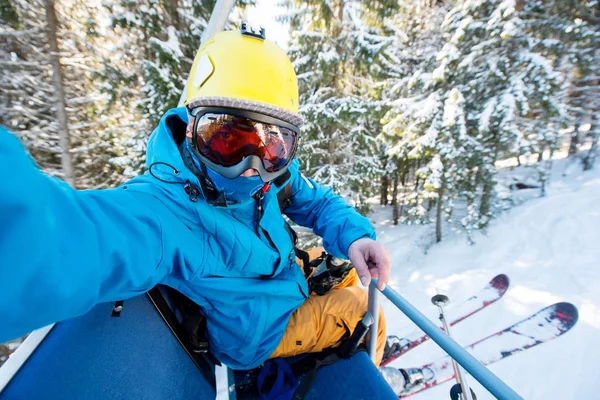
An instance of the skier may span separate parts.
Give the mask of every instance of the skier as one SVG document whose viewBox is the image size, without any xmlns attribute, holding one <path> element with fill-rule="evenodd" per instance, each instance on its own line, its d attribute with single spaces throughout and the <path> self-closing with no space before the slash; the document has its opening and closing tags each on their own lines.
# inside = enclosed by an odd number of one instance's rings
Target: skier
<svg viewBox="0 0 600 400">
<path fill-rule="evenodd" d="M 387 284 L 390 271 L 389 253 L 376 239 L 371 223 L 331 190 L 303 176 L 294 157 L 300 143 L 302 119 L 298 114 L 298 93 L 296 76 L 290 60 L 276 44 L 252 32 L 220 32 L 203 45 L 194 61 L 186 93 L 185 107 L 172 109 L 165 114 L 148 141 L 146 173 L 115 189 L 79 191 L 40 172 L 23 150 L 17 138 L 0 128 L 0 226 L 0 343 L 48 324 L 86 313 L 97 303 L 125 299 L 145 292 L 160 283 L 174 288 L 199 305 L 207 320 L 207 332 L 213 356 L 233 369 L 251 369 L 273 357 L 285 357 L 337 346 L 352 331 L 367 310 L 367 291 L 356 286 L 359 278 L 365 286 L 376 276 L 380 290 Z M 310 294 L 304 272 L 296 260 L 293 239 L 278 203 L 278 192 L 285 190 L 291 194 L 283 211 L 294 223 L 312 228 L 322 238 L 328 254 L 350 260 L 355 269 L 335 276 L 337 285 L 321 295 Z M 385 342 L 385 320 L 380 313 L 377 360 L 381 361 Z"/>
</svg>

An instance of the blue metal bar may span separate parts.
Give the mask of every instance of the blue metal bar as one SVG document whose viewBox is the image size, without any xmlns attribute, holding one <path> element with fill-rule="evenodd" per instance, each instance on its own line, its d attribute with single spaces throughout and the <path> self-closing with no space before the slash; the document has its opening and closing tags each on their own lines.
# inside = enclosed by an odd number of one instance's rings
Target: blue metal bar
<svg viewBox="0 0 600 400">
<path fill-rule="evenodd" d="M 399 294 L 388 286 L 382 292 L 386 297 L 433 340 L 477 380 L 483 386 L 493 395 L 498 399 L 505 400 L 510 400 L 523 399 L 519 395 L 489 370 L 451 338 Z M 376 287 L 377 281 L 372 278 L 371 285 Z"/>
</svg>

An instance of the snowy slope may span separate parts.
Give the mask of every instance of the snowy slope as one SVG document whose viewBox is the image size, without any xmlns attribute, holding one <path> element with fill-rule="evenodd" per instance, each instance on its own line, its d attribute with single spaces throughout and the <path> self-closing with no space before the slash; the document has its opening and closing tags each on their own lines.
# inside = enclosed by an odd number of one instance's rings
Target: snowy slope
<svg viewBox="0 0 600 400">
<path fill-rule="evenodd" d="M 429 300 L 436 290 L 449 296 L 452 304 L 471 296 L 497 274 L 504 273 L 510 277 L 511 287 L 502 300 L 453 327 L 454 338 L 465 345 L 504 328 L 555 302 L 568 300 L 578 307 L 580 315 L 578 324 L 564 336 L 492 365 L 490 369 L 526 399 L 584 399 L 600 398 L 600 370 L 597 363 L 600 357 L 600 230 L 600 170 L 575 175 L 565 178 L 556 173 L 545 198 L 534 198 L 511 210 L 492 223 L 486 235 L 475 235 L 476 246 L 468 245 L 465 236 L 448 234 L 441 243 L 430 247 L 427 255 L 423 255 L 424 239 L 433 227 L 392 226 L 389 220 L 390 209 L 380 209 L 371 217 L 376 223 L 379 238 L 390 250 L 393 266 L 391 285 L 422 311 L 437 320 L 436 310 Z M 392 365 L 408 367 L 420 366 L 445 354 L 436 344 L 429 341 L 399 359 Z M 415 329 L 414 325 L 386 300 L 384 306 L 388 322 L 388 333 L 400 336 Z M 452 384 L 447 383 L 414 396 L 416 400 L 449 398 L 448 393 Z M 491 395 L 471 377 L 470 381 L 479 399 L 493 399 Z M 554 169 L 565 168 L 560 162 Z"/>
</svg>

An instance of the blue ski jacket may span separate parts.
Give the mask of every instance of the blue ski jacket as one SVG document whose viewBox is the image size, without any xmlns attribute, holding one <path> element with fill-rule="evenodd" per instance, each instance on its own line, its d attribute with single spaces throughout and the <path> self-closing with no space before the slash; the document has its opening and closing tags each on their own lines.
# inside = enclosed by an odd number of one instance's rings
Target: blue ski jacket
<svg viewBox="0 0 600 400">
<path fill-rule="evenodd" d="M 199 187 L 198 179 L 184 164 L 175 140 L 184 138 L 187 116 L 185 108 L 175 108 L 165 114 L 149 140 L 147 152 L 147 167 L 152 165 L 152 172 L 158 179 L 147 173 L 113 189 L 77 191 L 62 181 L 43 174 L 23 149 L 17 137 L 0 127 L 0 342 L 14 338 L 45 325 L 85 313 L 98 303 L 129 298 L 144 293 L 159 283 L 173 287 L 200 305 L 207 318 L 207 329 L 212 351 L 216 358 L 235 369 L 254 368 L 266 360 L 278 346 L 291 315 L 308 297 L 308 289 L 302 271 L 296 264 L 292 243 L 279 208 L 275 187 L 271 187 L 263 200 L 264 214 L 257 234 L 257 213 L 254 199 L 229 207 L 216 207 L 208 204 L 201 198 L 194 203 L 184 189 L 186 182 Z M 325 250 L 336 256 L 346 257 L 349 244 L 362 237 L 375 237 L 373 227 L 343 199 L 300 173 L 295 160 L 291 167 L 292 203 L 284 212 L 294 222 L 311 228 L 323 238 Z"/>
</svg>

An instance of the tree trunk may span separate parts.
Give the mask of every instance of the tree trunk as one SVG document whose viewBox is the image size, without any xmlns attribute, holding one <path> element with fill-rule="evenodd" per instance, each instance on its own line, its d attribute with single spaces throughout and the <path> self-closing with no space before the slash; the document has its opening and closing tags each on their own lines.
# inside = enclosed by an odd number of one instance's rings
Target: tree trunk
<svg viewBox="0 0 600 400">
<path fill-rule="evenodd" d="M 48 41 L 50 48 L 50 59 L 52 67 L 52 78 L 56 93 L 56 112 L 59 125 L 59 142 L 61 149 L 61 162 L 64 175 L 64 180 L 72 186 L 75 186 L 75 181 L 70 150 L 70 139 L 66 107 L 66 96 L 63 82 L 64 82 L 60 60 L 59 50 L 57 37 L 58 23 L 54 6 L 54 0 L 46 0 L 45 4 L 48 27 Z"/>
<path fill-rule="evenodd" d="M 517 12 L 521 12 L 523 10 L 525 2 L 525 0 L 517 0 L 515 4 L 515 8 Z"/>
<path fill-rule="evenodd" d="M 344 50 L 342 45 L 342 41 L 339 39 L 343 31 L 344 8 L 346 4 L 345 0 L 341 0 L 333 6 L 331 10 L 335 15 L 336 18 L 330 22 L 333 24 L 330 37 L 334 40 L 335 45 L 335 49 L 338 54 L 343 54 Z M 333 75 L 333 88 L 337 91 L 344 92 L 342 78 L 345 72 L 343 63 L 338 63 Z"/>
<path fill-rule="evenodd" d="M 331 36 L 335 43 L 335 49 L 338 54 L 343 54 L 344 50 L 339 39 L 342 34 L 342 25 L 345 2 L 341 0 L 334 4 L 330 4 L 332 12 L 336 15 L 337 19 L 332 21 Z M 331 84 L 335 91 L 339 93 L 344 91 L 343 83 L 341 78 L 344 76 L 343 63 L 338 63 L 334 71 Z M 328 150 L 327 163 L 330 165 L 334 165 L 337 160 L 334 156 L 336 148 L 336 141 L 335 139 L 336 133 L 334 129 L 329 129 L 329 136 Z"/>
<path fill-rule="evenodd" d="M 171 24 L 175 27 L 177 31 L 181 31 L 182 29 L 180 18 L 178 12 L 178 0 L 167 0 L 165 3 L 166 8 Z"/>
<path fill-rule="evenodd" d="M 399 158 L 397 161 L 396 169 L 393 176 L 392 200 L 393 210 L 393 225 L 397 225 L 399 221 L 400 215 L 398 204 L 398 194 L 399 176 L 401 172 L 401 162 Z"/>
<path fill-rule="evenodd" d="M 416 171 L 418 171 L 420 167 L 420 159 L 417 159 L 416 163 L 415 172 L 415 181 L 414 190 L 417 191 L 418 191 L 419 181 L 419 176 L 418 176 Z"/>
<path fill-rule="evenodd" d="M 389 180 L 389 179 L 388 175 L 383 175 L 381 178 L 380 199 L 380 204 L 386 206 L 384 205 L 388 205 Z"/>
<path fill-rule="evenodd" d="M 547 183 L 551 176 L 552 166 L 552 162 L 554 150 L 551 149 L 549 157 L 546 161 L 541 167 L 540 177 L 541 185 L 540 197 L 545 197 L 547 193 Z"/>
<path fill-rule="evenodd" d="M 600 135 L 599 133 L 600 129 L 600 114 L 596 114 L 595 123 L 592 125 L 591 130 L 593 132 L 592 141 L 591 147 L 583 161 L 583 170 L 585 171 L 590 170 L 594 167 L 597 149 L 598 139 Z"/>
<path fill-rule="evenodd" d="M 381 177 L 380 186 L 380 205 L 384 205 L 384 206 L 389 204 L 388 197 L 389 193 L 390 177 L 387 171 L 388 164 L 390 161 L 388 156 L 384 154 L 380 158 L 382 165 L 382 170 L 383 172 Z"/>
<path fill-rule="evenodd" d="M 545 175 L 541 180 L 540 197 L 545 197 L 547 192 L 546 191 L 546 186 L 547 178 Z M 545 174 L 545 170 L 543 173 Z"/>
<path fill-rule="evenodd" d="M 578 151 L 579 141 L 579 126 L 580 126 L 579 122 L 575 124 L 575 128 L 572 134 L 571 133 L 571 138 L 568 153 L 568 157 L 576 156 Z"/>
<path fill-rule="evenodd" d="M 484 184 L 481 198 L 480 211 L 480 215 L 486 217 L 485 223 L 481 225 L 486 226 L 490 216 L 491 203 L 493 188 L 494 188 L 493 177 L 488 176 Z"/>
<path fill-rule="evenodd" d="M 398 196 L 398 173 L 397 171 L 394 175 L 393 182 L 393 192 L 392 196 L 393 214 L 393 225 L 397 225 L 399 221 L 399 217 Z"/>
<path fill-rule="evenodd" d="M 335 156 L 334 158 L 336 148 L 336 144 L 332 134 L 331 134 L 329 139 L 328 148 L 328 164 L 330 165 L 334 165 L 335 161 Z"/>
<path fill-rule="evenodd" d="M 483 182 L 483 186 L 480 205 L 479 210 L 480 217 L 482 222 L 480 225 L 482 227 L 486 227 L 491 217 L 490 213 L 491 209 L 491 203 L 493 195 L 493 190 L 495 186 L 493 170 L 492 172 L 489 167 L 481 166 L 478 179 Z M 492 162 L 489 165 L 494 166 L 497 158 L 497 148 L 494 154 Z"/>
<path fill-rule="evenodd" d="M 408 174 L 408 170 L 409 166 L 405 167 L 402 173 L 401 180 L 401 182 L 403 190 L 403 196 L 402 196 L 400 208 L 399 213 L 399 217 L 403 216 L 403 211 L 405 203 L 406 193 L 407 184 L 406 179 Z"/>
<path fill-rule="evenodd" d="M 436 242 L 440 242 L 442 238 L 442 230 L 441 226 L 442 222 L 442 212 L 443 198 L 445 190 L 445 181 L 446 180 L 442 179 L 442 184 L 438 193 L 439 194 L 437 202 L 436 219 Z"/>
</svg>

